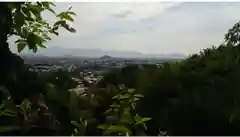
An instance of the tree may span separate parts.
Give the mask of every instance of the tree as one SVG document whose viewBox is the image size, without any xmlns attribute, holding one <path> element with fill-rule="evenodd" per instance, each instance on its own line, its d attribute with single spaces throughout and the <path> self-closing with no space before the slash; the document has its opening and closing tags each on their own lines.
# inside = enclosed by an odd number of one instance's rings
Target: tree
<svg viewBox="0 0 240 137">
<path fill-rule="evenodd" d="M 234 25 L 230 30 L 229 28 L 229 30 L 225 35 L 225 42 L 229 45 L 239 45 L 240 43 L 240 21 L 235 24 Z"/>
<path fill-rule="evenodd" d="M 20 3 L 2 3 L 0 6 L 1 23 L 0 38 L 0 56 L 3 66 L 0 71 L 1 76 L 0 87 L 0 91 L 3 91 L 5 97 L 0 105 L 0 135 L 68 135 L 74 132 L 78 135 L 90 135 L 101 134 L 101 130 L 97 128 L 98 124 L 104 124 L 111 114 L 103 113 L 108 109 L 110 104 L 114 101 L 114 105 L 120 102 L 120 106 L 119 113 L 123 111 L 125 112 L 119 116 L 123 120 L 131 114 L 131 118 L 127 121 L 120 121 L 118 126 L 113 125 L 106 129 L 119 133 L 126 133 L 121 128 L 123 123 L 126 127 L 124 129 L 130 128 L 132 134 L 139 134 L 142 128 L 145 128 L 145 122 L 151 119 L 138 116 L 135 112 L 136 102 L 140 95 L 126 89 L 119 95 L 114 98 L 115 92 L 114 91 L 118 92 L 117 88 L 103 89 L 107 92 L 102 92 L 90 91 L 79 94 L 75 92 L 68 92 L 68 88 L 75 86 L 76 82 L 73 82 L 69 73 L 58 72 L 54 74 L 44 75 L 40 73 L 30 72 L 26 70 L 22 59 L 10 52 L 7 40 L 10 36 L 15 36 L 18 38 L 15 42 L 18 47 L 19 53 L 26 47 L 36 53 L 39 48 L 45 48 L 44 43 L 50 39 L 50 35 L 54 34 L 58 35 L 58 30 L 61 26 L 71 32 L 76 31 L 68 25 L 66 21 L 73 21 L 72 15 L 76 14 L 69 8 L 67 11 L 56 14 L 52 8 L 55 4 L 47 2 L 22 2 Z M 42 18 L 41 13 L 44 11 L 48 11 L 54 14 L 58 20 L 52 25 Z M 124 111 L 126 106 L 128 106 L 128 110 Z"/>
<path fill-rule="evenodd" d="M 0 60 L 1 64 L 0 71 L 0 87 L 8 90 L 10 94 L 11 100 L 13 100 L 11 107 L 7 106 L 5 107 L 9 110 L 12 106 L 15 110 L 15 105 L 21 105 L 28 100 L 32 106 L 31 109 L 35 110 L 41 108 L 41 92 L 45 92 L 47 87 L 39 78 L 36 74 L 28 72 L 27 68 L 25 68 L 24 61 L 18 56 L 12 53 L 9 48 L 8 39 L 9 37 L 14 36 L 17 38 L 15 42 L 18 47 L 18 52 L 20 52 L 26 47 L 34 52 L 37 52 L 38 48 L 45 48 L 44 44 L 48 39 L 49 41 L 52 34 L 58 35 L 58 31 L 61 27 L 71 32 L 75 32 L 75 29 L 68 25 L 68 21 L 74 21 L 73 16 L 75 13 L 71 11 L 71 7 L 66 11 L 57 13 L 53 10 L 54 4 L 49 2 L 2 2 L 0 6 L 0 15 L 1 19 L 0 24 Z M 53 14 L 56 18 L 56 22 L 53 24 L 48 23 L 42 16 L 42 12 L 49 12 Z M 10 118 L 15 120 L 15 123 L 19 118 L 21 122 L 21 118 L 24 115 L 16 113 L 13 118 L 11 115 Z M 6 118 L 1 116 L 1 121 L 7 123 L 13 123 Z M 41 114 L 37 117 L 40 122 L 44 123 L 43 117 L 42 118 Z M 1 126 L 6 126 L 5 124 L 1 123 Z M 5 132 L 1 130 L 1 133 Z M 1 98 L 3 97 L 1 93 Z"/>
<path fill-rule="evenodd" d="M 25 2 L 21 3 L 5 3 L 1 6 L 3 6 L 6 8 L 5 13 L 7 12 L 8 14 L 5 20 L 6 20 L 2 25 L 6 25 L 6 32 L 2 35 L 9 37 L 13 35 L 17 36 L 18 38 L 15 42 L 18 46 L 18 51 L 20 52 L 26 47 L 24 46 L 28 46 L 28 48 L 34 52 L 36 52 L 39 47 L 44 48 L 44 44 L 47 40 L 51 40 L 50 35 L 51 34 L 53 34 L 58 35 L 58 31 L 60 27 L 62 27 L 71 32 L 75 32 L 75 29 L 71 27 L 67 24 L 67 21 L 74 21 L 72 15 L 76 15 L 75 13 L 71 11 L 71 7 L 68 8 L 67 11 L 62 12 L 58 14 L 53 10 L 54 4 L 49 2 Z M 48 11 L 54 15 L 55 15 L 57 21 L 53 24 L 53 25 L 47 22 L 41 15 L 43 11 Z"/>
<path fill-rule="evenodd" d="M 75 29 L 68 25 L 68 21 L 74 21 L 73 16 L 75 13 L 71 11 L 71 7 L 66 10 L 68 11 L 57 13 L 53 10 L 54 4 L 50 2 L 2 2 L 0 6 L 0 14 L 1 20 L 0 25 L 1 29 L 0 30 L 0 60 L 1 64 L 0 73 L 0 84 L 7 88 L 12 92 L 18 90 L 16 85 L 27 83 L 26 80 L 31 80 L 25 77 L 28 77 L 24 64 L 23 60 L 18 56 L 12 53 L 9 48 L 8 42 L 8 38 L 12 36 L 18 37 L 15 42 L 18 47 L 18 52 L 21 52 L 26 46 L 34 52 L 37 52 L 38 48 L 45 48 L 44 43 L 52 38 L 49 36 L 53 34 L 58 35 L 58 31 L 61 27 L 71 32 L 75 32 Z M 51 12 L 55 16 L 57 21 L 53 24 L 48 23 L 42 16 L 43 11 Z M 18 96 L 19 94 L 15 95 Z"/>
</svg>

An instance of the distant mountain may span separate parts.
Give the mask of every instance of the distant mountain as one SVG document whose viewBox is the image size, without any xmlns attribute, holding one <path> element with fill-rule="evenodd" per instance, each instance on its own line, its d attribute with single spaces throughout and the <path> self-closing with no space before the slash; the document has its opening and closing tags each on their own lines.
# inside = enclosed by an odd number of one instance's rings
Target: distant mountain
<svg viewBox="0 0 240 137">
<path fill-rule="evenodd" d="M 105 55 L 99 58 L 102 59 L 110 59 L 113 58 L 107 55 Z"/>
<path fill-rule="evenodd" d="M 49 47 L 49 48 L 38 50 L 40 51 L 35 54 L 28 51 L 24 51 L 20 54 L 23 55 L 42 56 L 48 56 L 71 57 L 88 57 L 99 58 L 105 56 L 115 57 L 122 58 L 160 58 L 175 59 L 179 59 L 186 58 L 186 56 L 181 54 L 144 54 L 139 52 L 123 51 L 106 51 L 98 49 L 70 49 L 58 47 Z"/>
</svg>

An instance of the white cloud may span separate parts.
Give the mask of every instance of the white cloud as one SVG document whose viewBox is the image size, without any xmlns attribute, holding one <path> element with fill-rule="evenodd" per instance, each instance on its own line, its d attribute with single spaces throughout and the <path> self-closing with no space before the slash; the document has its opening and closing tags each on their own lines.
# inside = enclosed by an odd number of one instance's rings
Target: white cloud
<svg viewBox="0 0 240 137">
<path fill-rule="evenodd" d="M 132 21 L 136 21 L 147 18 L 154 16 L 157 14 L 162 13 L 169 8 L 173 7 L 178 5 L 179 3 L 169 3 L 164 2 L 166 3 L 126 3 L 123 5 L 121 5 L 122 9 L 122 11 L 120 10 L 112 14 L 117 14 L 126 13 L 127 10 L 129 14 L 130 15 L 125 18 L 124 19 Z"/>
<path fill-rule="evenodd" d="M 161 3 L 106 3 L 103 2 L 99 3 L 57 3 L 57 12 L 66 9 L 70 4 L 77 15 L 76 19 L 73 25 L 77 30 L 77 33 L 73 34 L 65 31 L 62 32 L 59 37 L 54 37 L 54 39 L 46 44 L 50 46 L 58 46 L 70 48 L 91 48 L 121 50 L 128 50 L 146 53 L 183 53 L 187 54 L 197 52 L 203 48 L 210 47 L 214 44 L 218 44 L 222 42 L 225 33 L 240 17 L 240 3 L 173 3 L 169 2 Z M 52 20 L 51 16 L 46 16 L 47 20 Z"/>
</svg>

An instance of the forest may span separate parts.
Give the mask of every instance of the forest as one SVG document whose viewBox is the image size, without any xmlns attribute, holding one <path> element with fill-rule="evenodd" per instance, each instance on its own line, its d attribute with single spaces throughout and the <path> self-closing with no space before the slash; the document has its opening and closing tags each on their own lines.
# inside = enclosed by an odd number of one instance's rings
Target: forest
<svg viewBox="0 0 240 137">
<path fill-rule="evenodd" d="M 0 89 L 1 93 L 0 118 L 0 135 L 37 136 L 53 136 L 57 135 L 66 136 L 103 136 L 107 135 L 116 136 L 153 136 L 160 135 L 164 136 L 211 135 L 240 135 L 240 83 L 239 85 L 240 77 L 240 22 L 238 22 L 225 34 L 225 42 L 219 45 L 203 50 L 198 53 L 191 55 L 186 59 L 179 61 L 166 63 L 159 67 L 152 65 L 146 65 L 140 68 L 134 65 L 119 69 L 114 69 L 105 75 L 103 80 L 99 83 L 97 87 L 80 94 L 73 92 L 69 92 L 68 89 L 76 87 L 77 83 L 72 80 L 72 76 L 76 75 L 75 73 L 61 71 L 57 72 L 41 73 L 29 72 L 22 58 L 10 51 L 8 42 L 9 37 L 13 36 L 17 37 L 15 43 L 20 53 L 25 47 L 33 52 L 37 52 L 39 48 L 46 48 L 45 43 L 50 40 L 52 35 L 58 35 L 59 29 L 63 28 L 73 33 L 77 31 L 69 25 L 69 22 L 73 22 L 76 15 L 71 9 L 58 13 L 53 10 L 55 3 L 45 2 L 2 2 L 0 6 L 1 25 L 0 34 L 0 59 L 1 63 L 0 72 Z M 48 12 L 52 14 L 56 17 L 56 22 L 53 24 L 48 23 L 42 16 L 41 12 Z"/>
</svg>

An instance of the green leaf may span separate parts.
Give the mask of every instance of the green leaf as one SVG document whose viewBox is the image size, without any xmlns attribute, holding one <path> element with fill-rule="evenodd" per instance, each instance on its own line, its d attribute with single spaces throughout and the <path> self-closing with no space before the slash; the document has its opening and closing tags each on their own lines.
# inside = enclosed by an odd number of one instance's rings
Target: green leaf
<svg viewBox="0 0 240 137">
<path fill-rule="evenodd" d="M 42 20 L 41 13 L 44 9 L 40 7 L 42 6 L 37 5 L 29 5 L 29 8 L 30 10 L 34 15 L 37 21 L 38 20 Z"/>
<path fill-rule="evenodd" d="M 37 3 L 36 1 L 37 5 L 40 5 L 38 6 L 42 7 L 42 3 L 37 1 Z"/>
<path fill-rule="evenodd" d="M 128 123 L 131 119 L 132 118 L 128 115 L 123 115 L 120 120 L 121 123 Z"/>
<path fill-rule="evenodd" d="M 56 14 L 54 10 L 50 7 L 50 5 L 55 6 L 53 3 L 49 2 L 42 2 L 42 4 L 46 9 L 54 14 Z"/>
<path fill-rule="evenodd" d="M 21 33 L 22 31 L 22 35 L 25 37 L 28 37 L 29 32 L 28 31 L 26 28 L 22 28 Z"/>
<path fill-rule="evenodd" d="M 54 31 L 52 31 L 52 33 L 58 36 L 60 34 L 58 32 Z"/>
<path fill-rule="evenodd" d="M 3 115 L 8 116 L 16 116 L 17 113 L 14 111 L 9 109 L 5 109 L 3 113 Z"/>
<path fill-rule="evenodd" d="M 11 110 L 12 111 L 17 111 L 17 109 L 13 101 L 13 100 L 10 99 L 4 102 L 4 107 L 5 107 Z"/>
<path fill-rule="evenodd" d="M 37 44 L 40 46 L 38 47 L 45 48 L 47 47 L 42 44 Z"/>
<path fill-rule="evenodd" d="M 34 33 L 30 33 L 27 38 L 27 42 L 29 49 L 33 49 L 36 45 L 36 40 L 35 42 L 36 37 Z"/>
<path fill-rule="evenodd" d="M 18 126 L 12 125 L 10 126 L 0 126 L 0 132 L 7 132 L 15 130 L 19 130 L 20 128 Z"/>
<path fill-rule="evenodd" d="M 46 9 L 55 15 L 56 15 L 56 12 L 50 7 L 46 7 Z"/>
<path fill-rule="evenodd" d="M 128 89 L 129 94 L 130 93 L 134 93 L 135 91 L 135 89 Z"/>
<path fill-rule="evenodd" d="M 66 29 L 68 30 L 68 31 L 73 33 L 77 32 L 76 31 L 74 28 L 70 27 Z"/>
<path fill-rule="evenodd" d="M 22 9 L 24 16 L 25 14 L 26 19 L 30 20 L 34 20 L 31 18 L 31 13 L 30 12 L 27 8 L 23 7 Z M 29 19 L 30 18 L 32 19 Z"/>
<path fill-rule="evenodd" d="M 106 114 L 112 112 L 113 110 L 114 109 L 111 108 L 107 109 L 104 113 Z"/>
<path fill-rule="evenodd" d="M 145 97 L 143 95 L 139 94 L 135 94 L 134 97 L 136 97 L 140 98 Z"/>
<path fill-rule="evenodd" d="M 60 25 L 66 24 L 66 21 L 64 20 L 60 20 L 56 22 L 55 22 L 53 26 L 55 27 L 52 29 L 57 30 L 58 29 L 57 26 Z"/>
<path fill-rule="evenodd" d="M 118 99 L 120 97 L 117 95 L 113 97 L 111 98 L 113 99 Z"/>
<path fill-rule="evenodd" d="M 23 3 L 24 5 L 24 2 L 9 2 L 8 4 L 8 8 L 12 10 L 15 9 L 19 9 L 20 8 Z"/>
<path fill-rule="evenodd" d="M 66 10 L 69 11 L 72 9 L 72 6 L 68 6 L 70 7 Z"/>
<path fill-rule="evenodd" d="M 16 43 L 23 43 L 27 41 L 23 39 L 19 39 L 14 42 Z"/>
<path fill-rule="evenodd" d="M 22 12 L 18 10 L 17 12 L 16 10 L 15 23 L 15 27 L 17 28 L 21 28 L 23 25 L 25 21 L 25 17 L 23 13 Z"/>
<path fill-rule="evenodd" d="M 113 104 L 111 105 L 110 106 L 110 107 L 115 108 L 120 108 L 120 105 L 118 104 Z"/>
<path fill-rule="evenodd" d="M 106 124 L 101 124 L 96 127 L 103 130 L 105 130 L 110 126 Z"/>
<path fill-rule="evenodd" d="M 55 7 L 56 5 L 52 2 L 48 2 L 50 6 L 51 5 Z"/>
<path fill-rule="evenodd" d="M 145 117 L 144 118 L 138 119 L 136 123 L 136 124 L 140 124 L 148 121 L 152 119 L 151 118 Z"/>
<path fill-rule="evenodd" d="M 74 121 L 71 121 L 71 124 L 79 128 L 80 130 L 81 126 L 78 122 Z"/>
<path fill-rule="evenodd" d="M 52 40 L 51 39 L 48 35 L 44 33 L 43 35 L 44 39 L 48 40 Z"/>
<path fill-rule="evenodd" d="M 70 26 L 66 24 L 62 24 L 62 27 L 71 32 L 75 33 L 77 31 L 73 28 L 69 27 Z"/>
<path fill-rule="evenodd" d="M 56 16 L 62 18 L 60 19 L 65 19 L 70 21 L 74 21 L 74 19 L 66 12 L 62 12 Z"/>
<path fill-rule="evenodd" d="M 76 13 L 75 12 L 67 11 L 68 14 L 76 16 Z"/>
<path fill-rule="evenodd" d="M 0 85 L 0 91 L 4 93 L 5 94 L 10 94 L 9 90 L 4 86 Z"/>
<path fill-rule="evenodd" d="M 230 124 L 231 123 L 235 121 L 239 121 L 240 119 L 240 109 L 237 108 L 236 110 L 235 108 L 229 119 Z"/>
<path fill-rule="evenodd" d="M 16 8 L 15 4 L 9 3 L 8 6 L 9 10 L 10 8 L 11 10 Z"/>
<path fill-rule="evenodd" d="M 32 49 L 34 53 L 36 53 L 38 49 L 39 48 L 35 47 Z"/>
<path fill-rule="evenodd" d="M 17 48 L 18 46 L 18 52 L 20 52 L 25 48 L 26 44 L 27 43 L 21 43 L 23 42 L 19 43 L 18 42 Z"/>
<path fill-rule="evenodd" d="M 113 125 L 109 126 L 107 130 L 109 130 L 113 132 L 118 132 L 127 133 L 131 134 L 131 131 L 127 128 L 125 126 L 119 125 Z"/>
<path fill-rule="evenodd" d="M 131 97 L 127 94 L 123 95 L 121 95 L 120 94 L 119 99 L 127 99 Z"/>
<path fill-rule="evenodd" d="M 43 20 L 39 20 L 38 23 L 42 25 L 46 25 L 47 23 L 47 22 Z"/>
</svg>

